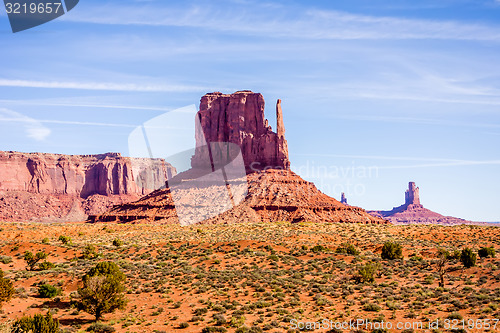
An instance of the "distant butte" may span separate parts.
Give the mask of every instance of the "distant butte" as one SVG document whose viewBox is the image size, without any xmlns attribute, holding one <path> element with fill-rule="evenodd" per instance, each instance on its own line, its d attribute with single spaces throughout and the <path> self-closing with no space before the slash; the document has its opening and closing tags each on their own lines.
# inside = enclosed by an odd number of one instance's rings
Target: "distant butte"
<svg viewBox="0 0 500 333">
<path fill-rule="evenodd" d="M 392 224 L 441 224 L 445 225 L 462 224 L 468 224 L 475 223 L 460 218 L 445 216 L 425 208 L 423 206 L 420 202 L 420 198 L 419 189 L 414 182 L 409 182 L 408 188 L 405 193 L 405 203 L 399 207 L 395 207 L 389 211 L 367 211 L 371 215 L 389 220 Z"/>
</svg>

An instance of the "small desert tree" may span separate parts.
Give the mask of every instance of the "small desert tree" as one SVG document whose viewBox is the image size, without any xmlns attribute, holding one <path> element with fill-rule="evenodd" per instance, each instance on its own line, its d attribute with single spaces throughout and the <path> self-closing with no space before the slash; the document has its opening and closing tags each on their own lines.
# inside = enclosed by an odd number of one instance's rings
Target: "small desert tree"
<svg viewBox="0 0 500 333">
<path fill-rule="evenodd" d="M 59 333 L 59 320 L 52 318 L 50 311 L 44 316 L 41 314 L 36 314 L 32 317 L 28 316 L 23 317 L 15 322 L 13 326 L 13 332 L 20 332 L 43 333 Z"/>
<path fill-rule="evenodd" d="M 13 287 L 12 283 L 9 279 L 5 278 L 4 279 L 4 274 L 2 270 L 0 270 L 0 309 L 4 302 L 9 302 L 12 297 L 15 291 Z"/>
<path fill-rule="evenodd" d="M 439 276 L 439 286 L 443 288 L 445 283 L 444 279 L 447 272 L 447 264 L 450 259 L 450 255 L 449 252 L 443 249 L 439 249 L 437 255 L 437 259 L 435 263 L 436 269 Z"/>
<path fill-rule="evenodd" d="M 390 260 L 397 259 L 401 259 L 403 258 L 401 245 L 399 243 L 391 242 L 390 241 L 383 244 L 385 245 L 383 246 L 381 255 L 382 259 L 386 259 Z"/>
<path fill-rule="evenodd" d="M 124 296 L 124 287 L 123 283 L 126 278 L 115 263 L 111 262 L 100 262 L 93 268 L 82 278 L 83 286 L 78 289 L 78 293 L 80 297 L 78 307 L 82 310 L 95 316 L 96 321 L 100 320 L 104 314 L 113 312 L 117 309 L 124 309 L 127 302 Z"/>
<path fill-rule="evenodd" d="M 464 267 L 469 268 L 475 266 L 477 257 L 476 253 L 474 253 L 470 248 L 466 248 L 462 250 L 460 259 Z"/>
<path fill-rule="evenodd" d="M 34 270 L 35 266 L 37 265 L 40 260 L 46 259 L 48 255 L 45 252 L 41 251 L 35 254 L 35 255 L 31 252 L 30 251 L 26 251 L 24 255 L 24 259 L 26 262 L 30 270 Z"/>
</svg>

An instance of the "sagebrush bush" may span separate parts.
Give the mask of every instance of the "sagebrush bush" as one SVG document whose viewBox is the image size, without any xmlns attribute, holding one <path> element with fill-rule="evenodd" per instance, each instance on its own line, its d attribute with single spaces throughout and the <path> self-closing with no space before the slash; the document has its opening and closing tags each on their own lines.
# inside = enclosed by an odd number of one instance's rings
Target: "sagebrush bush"
<svg viewBox="0 0 500 333">
<path fill-rule="evenodd" d="M 399 243 L 391 242 L 390 241 L 383 244 L 385 245 L 383 246 L 381 255 L 382 259 L 394 260 L 395 259 L 401 259 L 403 258 L 401 245 Z"/>
<path fill-rule="evenodd" d="M 123 241 L 117 238 L 118 239 L 114 239 L 112 243 L 114 245 L 112 246 L 119 247 L 123 245 Z"/>
</svg>

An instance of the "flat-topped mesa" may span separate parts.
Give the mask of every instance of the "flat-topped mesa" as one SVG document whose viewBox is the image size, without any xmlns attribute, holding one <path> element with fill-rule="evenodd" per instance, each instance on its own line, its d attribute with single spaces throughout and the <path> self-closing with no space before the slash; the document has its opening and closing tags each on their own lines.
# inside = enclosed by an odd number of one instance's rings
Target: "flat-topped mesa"
<svg viewBox="0 0 500 333">
<path fill-rule="evenodd" d="M 416 186 L 415 182 L 409 182 L 408 190 L 406 190 L 405 195 L 405 205 L 407 206 L 411 205 L 419 207 L 423 205 L 420 204 L 419 193 L 419 188 L 417 187 Z"/>
<path fill-rule="evenodd" d="M 202 147 L 211 142 L 228 142 L 238 145 L 241 150 L 247 173 L 268 169 L 274 169 L 289 170 L 290 165 L 287 142 L 284 136 L 285 132 L 280 99 L 276 106 L 277 132 L 273 132 L 264 116 L 265 101 L 261 93 L 254 93 L 250 91 L 239 91 L 232 94 L 224 94 L 217 92 L 207 94 L 202 97 L 200 103 L 200 109 L 197 115 L 201 128 L 196 129 L 196 147 Z M 197 148 L 191 162 L 192 168 L 203 167 L 210 159 L 208 150 Z"/>
<path fill-rule="evenodd" d="M 69 195 L 85 199 L 96 194 L 105 196 L 116 195 L 145 195 L 162 186 L 166 180 L 176 175 L 176 169 L 161 159 L 150 159 L 122 157 L 120 153 L 110 153 L 94 155 L 72 155 L 36 153 L 4 152 L 0 151 L 0 191 L 20 191 L 39 194 L 56 195 Z"/>
</svg>

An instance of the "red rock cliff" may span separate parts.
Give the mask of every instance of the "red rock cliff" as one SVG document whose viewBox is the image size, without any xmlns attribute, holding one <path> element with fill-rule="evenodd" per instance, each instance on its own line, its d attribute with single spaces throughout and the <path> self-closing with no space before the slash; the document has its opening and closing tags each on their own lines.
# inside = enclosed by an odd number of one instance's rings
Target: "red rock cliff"
<svg viewBox="0 0 500 333">
<path fill-rule="evenodd" d="M 96 155 L 69 155 L 34 153 L 0 152 L 0 191 L 21 191 L 42 194 L 69 195 L 84 198 L 97 194 L 106 196 L 113 195 L 144 195 L 163 186 L 166 180 L 176 174 L 175 168 L 160 159 L 149 159 L 127 158 L 115 153 Z"/>
<path fill-rule="evenodd" d="M 230 142 L 238 145 L 241 149 L 247 172 L 257 171 L 267 169 L 279 169 L 288 170 L 290 165 L 287 142 L 284 136 L 285 132 L 280 99 L 276 105 L 277 120 L 277 132 L 273 132 L 264 116 L 264 110 L 265 104 L 263 96 L 259 93 L 254 93 L 250 91 L 239 91 L 232 94 L 224 94 L 217 92 L 206 94 L 201 99 L 198 117 L 201 128 L 197 128 L 196 139 L 196 146 L 200 147 L 211 142 Z M 194 168 L 202 166 L 205 161 L 209 160 L 207 150 L 197 149 L 191 163 Z"/>
</svg>

